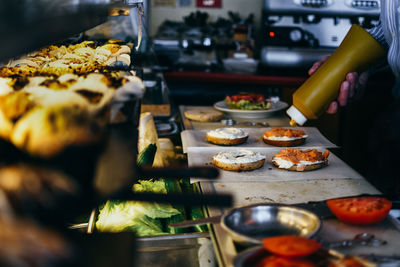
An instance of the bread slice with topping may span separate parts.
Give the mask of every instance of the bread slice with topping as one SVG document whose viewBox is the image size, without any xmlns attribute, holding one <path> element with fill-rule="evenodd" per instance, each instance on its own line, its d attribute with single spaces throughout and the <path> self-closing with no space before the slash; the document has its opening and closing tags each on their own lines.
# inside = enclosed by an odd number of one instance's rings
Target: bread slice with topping
<svg viewBox="0 0 400 267">
<path fill-rule="evenodd" d="M 237 145 L 245 142 L 248 138 L 248 134 L 242 129 L 238 128 L 229 127 L 227 128 L 218 128 L 214 130 L 207 132 L 206 137 L 207 141 L 214 144 L 221 145 L 227 145 L 225 146 L 233 145 Z"/>
<path fill-rule="evenodd" d="M 309 149 L 305 150 L 289 148 L 284 149 L 286 150 L 282 150 L 273 156 L 272 162 L 277 168 L 293 171 L 309 171 L 321 168 L 328 164 L 329 151 L 327 150 L 323 153 L 318 151 L 315 149 Z"/>
<path fill-rule="evenodd" d="M 260 153 L 247 150 L 239 150 L 237 151 L 221 152 L 217 154 L 213 157 L 213 162 L 215 166 L 224 170 L 231 171 L 238 171 L 236 172 L 245 171 L 251 171 L 260 168 L 264 165 L 266 156 Z"/>
<path fill-rule="evenodd" d="M 305 141 L 308 136 L 303 130 L 298 130 L 287 128 L 271 128 L 271 129 L 265 132 L 263 136 L 263 141 L 267 144 L 275 146 L 283 147 L 294 146 L 298 146 L 304 144 Z"/>
</svg>

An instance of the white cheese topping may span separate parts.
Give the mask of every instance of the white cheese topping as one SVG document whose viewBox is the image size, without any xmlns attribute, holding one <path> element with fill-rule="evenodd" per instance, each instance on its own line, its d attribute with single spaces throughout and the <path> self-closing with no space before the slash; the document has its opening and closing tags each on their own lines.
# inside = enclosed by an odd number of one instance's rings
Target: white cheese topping
<svg viewBox="0 0 400 267">
<path fill-rule="evenodd" d="M 263 138 L 268 140 L 277 141 L 291 141 L 300 139 L 305 138 L 309 137 L 307 136 L 309 135 L 304 135 L 300 137 L 295 137 L 279 136 L 272 136 L 268 137 L 264 135 L 264 137 Z"/>
<path fill-rule="evenodd" d="M 100 54 L 103 55 L 107 57 L 111 56 L 111 51 L 108 50 L 103 47 L 97 47 L 96 50 L 96 54 Z"/>
<path fill-rule="evenodd" d="M 230 127 L 232 128 L 220 128 L 207 132 L 207 135 L 211 137 L 231 140 L 241 138 L 247 137 L 249 135 L 242 129 L 238 128 L 234 128 Z"/>
<path fill-rule="evenodd" d="M 221 152 L 214 156 L 213 159 L 222 163 L 232 164 L 245 163 L 251 163 L 266 159 L 266 156 L 260 153 L 247 150 L 239 150 L 237 151 Z"/>
<path fill-rule="evenodd" d="M 288 169 L 295 165 L 296 164 L 288 160 L 283 159 L 278 157 L 275 157 L 271 160 L 274 162 L 278 165 L 279 168 Z M 311 165 L 323 163 L 323 161 L 317 161 L 313 162 L 309 161 L 300 161 L 297 165 L 297 166 L 304 165 Z"/>
<path fill-rule="evenodd" d="M 62 68 L 69 68 L 71 66 L 79 66 L 76 64 L 71 64 L 71 61 L 65 59 L 61 59 L 59 60 L 53 61 L 46 64 L 45 67 Z"/>
<path fill-rule="evenodd" d="M 63 57 L 62 55 L 62 59 L 73 60 L 77 60 L 82 61 L 80 60 L 85 60 L 85 57 L 81 55 L 70 53 L 65 54 Z"/>
<path fill-rule="evenodd" d="M 74 53 L 80 56 L 87 57 L 88 57 L 92 56 L 95 52 L 95 50 L 89 47 L 81 47 L 83 48 L 78 48 L 74 50 Z"/>
<path fill-rule="evenodd" d="M 24 65 L 33 66 L 31 67 L 39 68 L 39 65 L 31 59 L 29 58 L 25 58 L 23 59 L 13 60 L 9 62 L 8 66 L 10 67 L 14 67 Z"/>
</svg>

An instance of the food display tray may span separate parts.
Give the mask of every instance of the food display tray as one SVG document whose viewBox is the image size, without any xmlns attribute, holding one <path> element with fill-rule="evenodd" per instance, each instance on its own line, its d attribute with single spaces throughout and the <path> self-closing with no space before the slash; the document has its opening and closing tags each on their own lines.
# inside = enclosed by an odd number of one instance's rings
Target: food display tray
<svg viewBox="0 0 400 267">
<path fill-rule="evenodd" d="M 314 180 L 323 179 L 343 179 L 347 178 L 362 179 L 363 177 L 335 155 L 331 152 L 328 159 L 328 165 L 316 170 L 300 172 L 283 170 L 276 167 L 272 164 L 271 159 L 276 153 L 280 151 L 280 148 L 275 148 L 253 149 L 250 150 L 259 152 L 267 156 L 264 166 L 259 169 L 251 171 L 239 172 L 220 170 L 220 174 L 218 178 L 212 181 L 221 183 L 238 182 L 265 182 L 288 181 Z M 209 150 L 189 151 L 188 154 L 188 162 L 190 167 L 213 166 L 212 157 L 219 152 L 225 150 L 220 148 L 207 149 Z M 205 181 L 208 179 L 191 178 L 191 182 Z M 322 152 L 326 149 L 324 148 L 316 148 Z"/>
<path fill-rule="evenodd" d="M 244 143 L 239 145 L 233 146 L 221 146 L 217 145 L 207 142 L 206 137 L 207 130 L 186 130 L 181 132 L 181 136 L 183 148 L 183 152 L 208 150 L 211 148 L 219 148 L 226 151 L 229 150 L 245 149 L 249 148 L 260 149 L 270 148 L 274 149 L 278 147 L 270 145 L 263 142 L 261 138 L 263 136 L 264 132 L 271 129 L 271 127 L 266 128 L 240 128 L 249 134 L 248 140 Z M 308 136 L 304 144 L 298 147 L 304 148 L 308 147 L 309 148 L 321 147 L 330 148 L 336 148 L 337 146 L 328 140 L 317 128 L 313 127 L 293 127 L 290 129 L 300 130 L 304 130 Z"/>
</svg>

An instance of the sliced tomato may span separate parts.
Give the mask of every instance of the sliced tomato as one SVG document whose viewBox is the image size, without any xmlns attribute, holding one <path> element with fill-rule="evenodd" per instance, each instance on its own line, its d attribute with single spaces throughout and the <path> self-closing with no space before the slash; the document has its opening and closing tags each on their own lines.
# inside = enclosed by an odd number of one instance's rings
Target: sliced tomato
<svg viewBox="0 0 400 267">
<path fill-rule="evenodd" d="M 314 266 L 316 265 L 309 261 L 304 259 L 290 258 L 273 255 L 263 258 L 257 265 L 257 267 L 316 267 Z"/>
<path fill-rule="evenodd" d="M 365 196 L 363 197 L 355 197 L 335 199 L 327 200 L 327 204 L 329 208 L 336 217 L 342 221 L 347 223 L 359 225 L 365 225 L 376 224 L 382 222 L 387 216 L 390 210 L 392 205 L 391 201 L 387 200 L 386 198 L 380 197 Z"/>
<path fill-rule="evenodd" d="M 260 94 L 239 94 L 237 95 L 232 96 L 228 96 L 225 98 L 229 101 L 234 102 L 238 102 L 241 100 L 247 100 L 251 103 L 258 103 L 266 101 L 264 95 Z"/>
<path fill-rule="evenodd" d="M 263 239 L 264 248 L 269 251 L 273 253 L 281 256 L 290 257 L 300 257 L 307 256 L 314 253 L 321 248 L 321 243 L 314 240 L 303 237 L 287 235 L 283 236 L 270 237 Z"/>
</svg>

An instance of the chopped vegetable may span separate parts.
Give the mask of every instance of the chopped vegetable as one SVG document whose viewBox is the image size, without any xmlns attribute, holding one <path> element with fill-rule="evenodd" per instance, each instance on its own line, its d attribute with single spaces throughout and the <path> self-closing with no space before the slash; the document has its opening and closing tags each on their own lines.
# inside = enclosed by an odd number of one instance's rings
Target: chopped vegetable
<svg viewBox="0 0 400 267">
<path fill-rule="evenodd" d="M 176 215 L 171 217 L 166 220 L 167 231 L 172 234 L 177 234 L 186 232 L 186 229 L 182 228 L 177 228 L 169 227 L 169 223 L 170 224 L 183 221 L 186 219 L 186 214 L 185 210 L 183 206 L 176 205 L 172 205 L 175 209 L 179 211 L 179 214 Z M 165 186 L 167 191 L 167 193 L 182 193 L 182 190 L 180 185 L 176 179 L 164 179 Z"/>
<path fill-rule="evenodd" d="M 266 100 L 264 96 L 260 94 L 237 94 L 239 95 L 229 96 L 225 97 L 225 101 L 229 107 L 229 108 L 233 109 L 250 110 L 262 110 L 269 109 L 270 107 L 270 102 Z"/>
<path fill-rule="evenodd" d="M 140 166 L 152 166 L 155 156 L 157 149 L 157 148 L 156 144 L 149 144 L 144 150 L 140 152 L 137 158 L 137 165 Z"/>
<path fill-rule="evenodd" d="M 165 234 L 169 234 L 163 230 L 163 229 L 160 219 L 165 218 L 169 218 L 180 214 L 180 212 L 169 204 L 163 204 L 147 202 L 131 201 L 107 201 L 103 208 L 100 210 L 96 226 L 99 231 L 110 232 L 133 231 L 135 232 L 137 236 L 151 236 Z M 133 191 L 138 192 L 151 192 L 161 194 L 166 194 L 167 192 L 164 182 L 159 180 L 151 181 L 144 180 L 134 185 Z"/>
<path fill-rule="evenodd" d="M 138 209 L 137 203 L 133 201 L 125 201 L 121 202 L 117 201 L 107 201 L 103 208 L 100 211 L 96 225 L 97 230 L 104 232 L 114 232 L 131 231 L 135 232 L 139 236 L 149 236 L 165 234 L 166 233 L 162 231 L 162 227 L 159 221 L 151 218 L 142 213 L 142 209 Z"/>
</svg>

